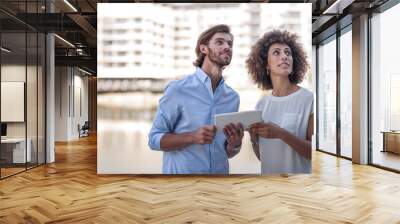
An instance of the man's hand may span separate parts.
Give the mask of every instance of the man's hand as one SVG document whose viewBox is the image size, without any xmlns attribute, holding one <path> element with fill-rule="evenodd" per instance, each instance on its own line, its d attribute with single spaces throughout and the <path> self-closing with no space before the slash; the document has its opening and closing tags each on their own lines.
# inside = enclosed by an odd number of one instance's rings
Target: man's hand
<svg viewBox="0 0 400 224">
<path fill-rule="evenodd" d="M 243 137 L 244 135 L 244 131 L 243 127 L 241 123 L 237 123 L 237 124 L 230 123 L 224 127 L 223 131 L 227 139 L 228 148 L 236 148 L 240 146 L 241 146 Z"/>
<path fill-rule="evenodd" d="M 282 138 L 283 135 L 285 131 L 284 129 L 280 127 L 276 124 L 272 122 L 264 123 L 259 122 L 259 123 L 252 124 L 250 127 L 251 132 L 249 133 L 254 135 L 256 134 L 264 138 Z"/>
<path fill-rule="evenodd" d="M 216 132 L 216 127 L 213 125 L 207 125 L 209 126 L 204 126 L 200 128 L 196 131 L 192 133 L 192 140 L 193 144 L 209 144 L 212 142 Z"/>
</svg>

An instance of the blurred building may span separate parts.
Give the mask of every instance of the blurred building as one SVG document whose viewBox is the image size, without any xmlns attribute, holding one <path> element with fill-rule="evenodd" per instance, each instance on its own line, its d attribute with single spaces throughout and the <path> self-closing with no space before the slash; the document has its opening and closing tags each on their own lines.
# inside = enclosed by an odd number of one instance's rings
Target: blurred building
<svg viewBox="0 0 400 224">
<path fill-rule="evenodd" d="M 156 77 L 161 78 L 164 76 L 170 77 L 174 76 L 174 33 L 175 26 L 174 12 L 170 7 L 154 4 L 143 4 L 127 5 L 127 7 L 120 7 L 120 4 L 111 4 L 104 8 L 99 6 L 98 31 L 98 61 L 99 77 L 126 78 Z M 115 9 L 109 10 L 110 7 Z"/>
<path fill-rule="evenodd" d="M 109 5 L 103 10 L 99 6 L 98 29 L 98 56 L 99 78 L 177 78 L 193 72 L 193 62 L 195 58 L 195 48 L 197 39 L 201 32 L 214 25 L 223 23 L 229 25 L 234 36 L 233 58 L 231 64 L 224 72 L 224 76 L 231 85 L 237 88 L 248 86 L 249 82 L 245 66 L 245 61 L 253 44 L 265 32 L 274 29 L 287 29 L 292 32 L 298 33 L 309 55 L 312 49 L 308 49 L 311 44 L 311 11 L 307 4 L 261 4 L 243 4 L 235 3 L 201 4 L 187 3 L 189 4 L 143 4 L 127 5 L 123 7 L 113 4 Z M 115 10 L 109 9 L 116 6 Z"/>
</svg>

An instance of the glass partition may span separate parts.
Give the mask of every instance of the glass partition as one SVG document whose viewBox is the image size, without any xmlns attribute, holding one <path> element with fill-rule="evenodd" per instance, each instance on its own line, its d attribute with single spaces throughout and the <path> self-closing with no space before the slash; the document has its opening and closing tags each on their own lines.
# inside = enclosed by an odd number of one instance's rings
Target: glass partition
<svg viewBox="0 0 400 224">
<path fill-rule="evenodd" d="M 15 13 L 7 14 L 0 12 L 0 37 L 1 55 L 0 59 L 1 103 L 0 107 L 1 115 L 1 133 L 2 135 L 0 147 L 0 178 L 6 177 L 36 166 L 45 162 L 45 68 L 45 60 L 46 56 L 45 47 L 45 34 L 15 18 L 22 18 L 29 13 L 42 13 L 44 9 L 44 1 L 19 1 L 18 3 L 9 1 L 1 1 L 0 7 L 9 11 L 11 10 Z"/>
<path fill-rule="evenodd" d="M 38 156 L 37 151 L 38 149 L 37 136 L 38 118 L 37 120 L 38 113 L 37 108 L 38 102 L 37 103 L 38 93 L 37 83 L 38 76 L 38 69 L 37 65 L 38 61 L 37 53 L 37 45 L 38 37 L 36 32 L 27 32 L 27 53 L 28 51 L 27 60 L 27 97 L 26 101 L 27 105 L 26 109 L 27 111 L 27 150 L 30 151 L 30 157 L 27 164 L 28 168 L 32 167 L 37 165 L 37 158 Z"/>
<path fill-rule="evenodd" d="M 38 37 L 38 63 L 37 67 L 38 71 L 37 80 L 37 85 L 38 95 L 37 99 L 38 103 L 37 108 L 37 128 L 38 130 L 37 139 L 38 152 L 37 161 L 39 165 L 45 163 L 45 123 L 45 103 L 46 95 L 45 97 L 46 90 L 45 92 L 46 87 L 45 80 L 46 82 L 45 75 L 45 68 L 46 62 L 45 64 L 46 57 L 45 46 L 46 42 L 45 38 L 45 34 L 39 32 Z"/>
<path fill-rule="evenodd" d="M 27 56 L 26 47 L 26 32 L 3 32 L 1 35 L 1 45 L 3 50 L 1 50 L 1 103 L 1 121 L 6 130 L 2 135 L 1 146 L 1 156 L 2 166 L 1 175 L 4 177 L 26 170 L 26 161 L 30 162 L 31 152 L 26 150 L 27 146 L 26 141 L 26 95 L 26 79 L 27 71 L 26 60 Z"/>
<path fill-rule="evenodd" d="M 39 130 L 39 118 L 38 120 L 39 104 L 38 100 L 39 98 L 39 58 L 39 43 L 40 45 L 39 33 L 37 30 L 31 29 L 27 29 L 27 109 L 27 141 L 28 145 L 27 149 L 28 151 L 30 147 L 31 155 L 30 162 L 27 163 L 27 167 L 29 168 L 37 166 L 39 157 L 38 150 L 38 142 L 39 138 L 38 134 Z M 29 13 L 40 13 L 42 9 L 39 1 L 26 2 L 28 3 L 26 11 Z M 36 15 L 32 20 L 39 19 Z M 34 21 L 34 23 L 38 23 L 38 21 Z"/>
</svg>

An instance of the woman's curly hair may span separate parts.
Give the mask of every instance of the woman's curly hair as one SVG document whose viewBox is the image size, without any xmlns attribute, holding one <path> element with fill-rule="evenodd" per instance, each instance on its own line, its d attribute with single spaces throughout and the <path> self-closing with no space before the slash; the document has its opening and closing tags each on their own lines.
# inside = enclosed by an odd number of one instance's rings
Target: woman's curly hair
<svg viewBox="0 0 400 224">
<path fill-rule="evenodd" d="M 276 43 L 285 44 L 289 46 L 291 50 L 293 59 L 293 68 L 292 72 L 289 76 L 290 83 L 297 84 L 302 82 L 307 71 L 309 67 L 306 54 L 301 44 L 297 42 L 298 36 L 297 34 L 293 34 L 287 31 L 274 30 L 264 34 L 262 38 L 258 40 L 252 48 L 247 60 L 246 59 L 246 64 L 249 74 L 251 78 L 258 86 L 260 88 L 264 90 L 268 90 L 273 88 L 272 82 L 269 74 L 267 74 L 266 67 L 268 59 L 268 51 L 271 45 Z"/>
</svg>

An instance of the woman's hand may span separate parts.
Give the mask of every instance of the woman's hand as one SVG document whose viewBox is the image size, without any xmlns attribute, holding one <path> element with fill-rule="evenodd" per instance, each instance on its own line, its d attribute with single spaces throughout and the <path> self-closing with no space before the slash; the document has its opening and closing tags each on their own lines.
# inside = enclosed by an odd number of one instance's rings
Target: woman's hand
<svg viewBox="0 0 400 224">
<path fill-rule="evenodd" d="M 258 139 L 259 141 L 258 129 L 257 125 L 253 124 L 247 129 L 245 129 L 249 132 L 252 144 L 252 148 L 254 152 L 258 159 L 259 160 L 260 160 L 260 156 L 259 143 Z"/>
<path fill-rule="evenodd" d="M 272 122 L 270 122 L 264 123 L 261 122 L 253 124 L 250 127 L 250 135 L 252 135 L 252 131 L 254 136 L 255 134 L 264 138 L 282 138 L 282 137 L 285 132 L 285 130 L 276 124 Z"/>
<path fill-rule="evenodd" d="M 253 127 L 251 126 L 247 129 L 246 129 L 249 133 L 250 134 L 251 142 L 254 144 L 258 144 L 258 138 L 259 140 L 258 131 L 257 133 L 258 129 L 257 127 Z"/>
</svg>

